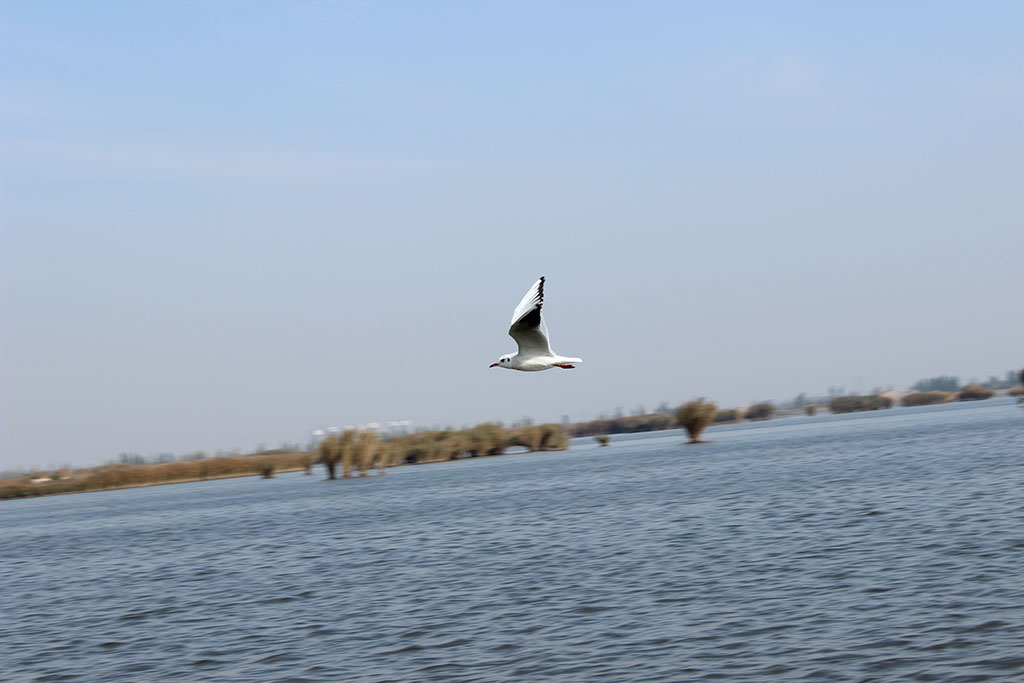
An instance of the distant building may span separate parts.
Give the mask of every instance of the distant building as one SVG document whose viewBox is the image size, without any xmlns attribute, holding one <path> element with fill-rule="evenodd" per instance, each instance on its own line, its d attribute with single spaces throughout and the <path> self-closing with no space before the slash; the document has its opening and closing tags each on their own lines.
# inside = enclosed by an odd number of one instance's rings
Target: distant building
<svg viewBox="0 0 1024 683">
<path fill-rule="evenodd" d="M 312 430 L 311 435 L 312 448 L 317 445 L 330 434 L 342 433 L 349 430 L 368 430 L 380 433 L 384 437 L 398 436 L 410 433 L 412 424 L 411 420 L 392 420 L 385 423 L 372 422 L 360 425 L 349 425 L 325 427 Z"/>
</svg>

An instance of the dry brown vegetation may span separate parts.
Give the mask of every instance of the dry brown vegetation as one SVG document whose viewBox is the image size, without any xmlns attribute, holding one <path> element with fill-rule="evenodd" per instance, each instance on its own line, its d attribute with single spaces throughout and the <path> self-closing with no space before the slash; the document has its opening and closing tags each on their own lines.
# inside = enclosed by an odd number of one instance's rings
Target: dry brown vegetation
<svg viewBox="0 0 1024 683">
<path fill-rule="evenodd" d="M 715 416 L 717 411 L 716 405 L 701 398 L 695 401 L 691 401 L 679 407 L 676 413 L 677 422 L 690 434 L 690 443 L 701 443 L 700 437 L 705 428 L 711 423 Z"/>
<path fill-rule="evenodd" d="M 308 454 L 303 451 L 270 455 L 260 454 L 152 464 L 126 465 L 107 465 L 70 472 L 66 471 L 57 479 L 33 484 L 31 479 L 44 476 L 39 474 L 0 481 L 0 499 L 90 491 L 202 480 L 229 477 L 263 475 L 268 465 L 275 471 L 301 470 Z"/>
<path fill-rule="evenodd" d="M 129 464 L 109 465 L 75 471 L 65 470 L 0 480 L 0 499 L 122 488 L 228 477 L 259 475 L 269 479 L 277 472 L 304 470 L 308 473 L 312 463 L 325 464 L 329 478 L 336 478 L 339 464 L 345 477 L 351 476 L 356 469 L 364 477 L 375 466 L 381 475 L 391 465 L 433 462 L 469 457 L 501 455 L 510 447 L 521 446 L 531 451 L 554 451 L 568 449 L 569 439 L 563 426 L 550 424 L 509 429 L 487 423 L 469 429 L 426 432 L 381 441 L 375 431 L 353 430 L 331 435 L 322 441 L 314 452 L 274 452 L 153 464 Z"/>
<path fill-rule="evenodd" d="M 759 402 L 748 407 L 744 413 L 744 418 L 748 420 L 766 420 L 772 418 L 776 410 L 774 405 L 769 402 Z"/>
<path fill-rule="evenodd" d="M 886 409 L 890 408 L 892 404 L 892 399 L 888 397 L 879 395 L 868 395 L 864 396 L 843 396 L 832 399 L 829 403 L 829 408 L 832 413 L 838 414 L 852 412 Z"/>
<path fill-rule="evenodd" d="M 352 476 L 353 467 L 359 470 L 360 476 L 367 476 L 370 469 L 376 466 L 380 473 L 384 473 L 388 465 L 387 448 L 379 439 L 377 432 L 366 430 L 350 429 L 343 432 L 330 434 L 320 442 L 317 448 L 318 454 L 318 462 L 324 465 L 329 479 L 337 479 L 337 465 L 341 463 L 343 476 L 347 478 Z"/>
<path fill-rule="evenodd" d="M 672 429 L 676 427 L 676 422 L 673 416 L 667 413 L 652 413 L 643 415 L 625 416 L 616 418 L 596 420 L 573 424 L 569 428 L 571 435 L 575 437 L 584 436 L 593 436 L 602 434 L 636 433 Z"/>
<path fill-rule="evenodd" d="M 807 416 L 815 416 L 818 410 L 818 406 L 813 404 L 805 405 L 803 409 Z"/>
<path fill-rule="evenodd" d="M 566 429 L 556 423 L 508 429 L 489 422 L 468 429 L 425 432 L 380 441 L 376 432 L 355 430 L 329 436 L 312 452 L 275 450 L 265 450 L 258 454 L 145 464 L 114 464 L 74 471 L 65 469 L 0 480 L 0 499 L 35 496 L 204 480 L 217 478 L 259 475 L 269 478 L 276 472 L 303 470 L 310 475 L 313 464 L 324 464 L 330 479 L 337 478 L 337 466 L 341 464 L 343 477 L 351 477 L 354 468 L 364 477 L 375 466 L 382 475 L 388 466 L 500 455 L 512 446 L 524 446 L 531 452 L 567 450 L 570 436 L 593 436 L 603 446 L 609 444 L 609 434 L 643 432 L 672 429 L 678 424 L 688 431 L 692 443 L 699 443 L 701 434 L 709 424 L 771 418 L 776 408 L 769 402 L 755 404 L 743 411 L 732 409 L 717 410 L 715 404 L 701 399 L 679 407 L 674 415 L 657 413 L 577 423 Z M 991 398 L 995 392 L 985 387 L 970 384 L 959 392 L 933 391 L 911 393 L 902 398 L 903 405 L 910 406 Z M 887 396 L 841 396 L 830 401 L 829 408 L 834 413 L 890 408 L 892 401 Z M 1009 396 L 1024 396 L 1024 385 L 1009 388 Z M 802 409 L 809 415 L 816 414 L 817 406 L 809 404 Z M 1020 374 L 1024 383 L 1024 369 Z"/>
<path fill-rule="evenodd" d="M 978 385 L 966 385 L 957 395 L 957 400 L 962 401 L 983 400 L 991 398 L 996 393 L 992 390 Z"/>
<path fill-rule="evenodd" d="M 424 432 L 390 439 L 386 442 L 389 448 L 388 460 L 390 464 L 413 464 L 454 460 L 470 457 L 478 457 L 502 455 L 508 448 L 515 446 L 525 447 L 531 452 L 564 450 L 568 448 L 568 435 L 561 425 L 551 424 L 514 428 L 505 428 L 493 423 L 485 423 L 468 429 Z"/>
<path fill-rule="evenodd" d="M 723 409 L 717 411 L 712 422 L 716 424 L 721 423 L 732 423 L 737 422 L 741 419 L 741 415 L 739 409 Z"/>
<path fill-rule="evenodd" d="M 906 395 L 901 398 L 901 405 L 908 407 L 938 404 L 950 402 L 956 398 L 956 394 L 952 392 L 935 390 L 937 391 L 917 392 L 911 393 Z"/>
</svg>

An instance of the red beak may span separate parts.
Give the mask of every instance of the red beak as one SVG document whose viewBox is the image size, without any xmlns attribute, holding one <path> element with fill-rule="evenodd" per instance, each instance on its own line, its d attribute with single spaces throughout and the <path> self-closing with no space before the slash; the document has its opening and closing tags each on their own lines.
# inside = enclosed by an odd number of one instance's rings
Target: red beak
<svg viewBox="0 0 1024 683">
<path fill-rule="evenodd" d="M 493 363 L 488 367 L 494 367 L 499 366 L 499 363 Z"/>
</svg>

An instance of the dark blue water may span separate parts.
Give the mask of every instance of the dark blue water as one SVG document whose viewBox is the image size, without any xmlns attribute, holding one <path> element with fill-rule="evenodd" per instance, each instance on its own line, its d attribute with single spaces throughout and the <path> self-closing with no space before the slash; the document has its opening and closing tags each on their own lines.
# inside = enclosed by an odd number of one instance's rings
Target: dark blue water
<svg viewBox="0 0 1024 683">
<path fill-rule="evenodd" d="M 1024 411 L 1006 400 L 785 421 L 710 430 L 707 445 L 685 446 L 679 431 L 618 438 L 606 449 L 578 439 L 571 451 L 398 468 L 386 475 L 332 483 L 294 473 L 271 480 L 251 478 L 1 502 L 3 670 L 6 680 L 290 680 L 297 681 L 598 680 L 1024 680 Z"/>
</svg>

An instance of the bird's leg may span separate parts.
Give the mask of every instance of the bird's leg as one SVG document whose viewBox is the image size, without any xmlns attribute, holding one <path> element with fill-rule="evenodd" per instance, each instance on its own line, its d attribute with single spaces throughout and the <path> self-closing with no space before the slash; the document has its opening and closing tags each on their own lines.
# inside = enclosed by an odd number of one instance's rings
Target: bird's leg
<svg viewBox="0 0 1024 683">
<path fill-rule="evenodd" d="M 557 367 L 564 369 L 574 369 L 575 367 L 574 365 L 568 364 L 556 364 Z"/>
</svg>

